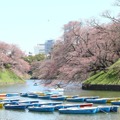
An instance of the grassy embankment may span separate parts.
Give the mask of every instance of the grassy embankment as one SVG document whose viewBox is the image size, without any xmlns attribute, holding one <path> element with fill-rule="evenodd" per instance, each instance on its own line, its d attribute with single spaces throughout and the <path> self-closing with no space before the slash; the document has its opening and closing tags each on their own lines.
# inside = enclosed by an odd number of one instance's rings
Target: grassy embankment
<svg viewBox="0 0 120 120">
<path fill-rule="evenodd" d="M 104 72 L 105 71 L 102 71 L 92 76 L 83 82 L 84 84 L 99 85 L 99 84 L 104 85 L 120 85 L 120 60 L 118 60 L 118 61 L 108 68 L 108 70 Z"/>
<path fill-rule="evenodd" d="M 16 75 L 15 73 L 9 70 L 0 70 L 0 85 L 5 85 L 19 83 L 24 83 L 24 80 Z"/>
</svg>

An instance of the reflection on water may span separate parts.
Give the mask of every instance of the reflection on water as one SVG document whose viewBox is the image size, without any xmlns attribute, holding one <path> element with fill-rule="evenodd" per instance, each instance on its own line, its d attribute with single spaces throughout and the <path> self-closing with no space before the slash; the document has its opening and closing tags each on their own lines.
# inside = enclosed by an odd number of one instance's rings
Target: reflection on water
<svg viewBox="0 0 120 120">
<path fill-rule="evenodd" d="M 0 88 L 0 92 L 22 92 L 35 91 L 40 91 L 44 89 L 45 88 L 40 85 L 38 79 L 36 83 L 38 83 L 38 86 L 34 86 L 34 81 L 32 80 L 27 80 L 25 84 L 19 84 L 7 86 L 1 86 Z"/>
<path fill-rule="evenodd" d="M 52 113 L 38 112 L 30 112 L 27 110 L 23 111 L 15 110 L 10 110 L 0 109 L 0 120 L 119 120 L 120 118 L 120 111 L 119 109 L 118 113 L 111 113 L 105 114 L 107 113 L 101 113 L 86 115 L 82 114 L 78 115 L 68 114 L 60 114 L 56 111 Z M 41 85 L 40 85 L 38 80 L 35 81 L 31 80 L 27 80 L 25 84 L 19 84 L 15 85 L 5 86 L 0 87 L 0 91 L 1 93 L 18 92 L 20 93 L 21 92 L 40 91 L 43 91 L 45 88 Z M 119 92 L 105 91 L 90 91 L 78 89 L 77 90 L 71 89 L 65 91 L 65 95 L 73 95 L 88 96 L 92 96 L 109 97 L 119 97 L 120 95 L 120 93 Z M 38 86 L 34 86 L 34 82 L 37 82 Z M 43 101 L 42 99 L 41 101 Z M 45 101 L 47 101 L 46 99 Z M 67 103 L 66 101 L 65 103 Z"/>
</svg>

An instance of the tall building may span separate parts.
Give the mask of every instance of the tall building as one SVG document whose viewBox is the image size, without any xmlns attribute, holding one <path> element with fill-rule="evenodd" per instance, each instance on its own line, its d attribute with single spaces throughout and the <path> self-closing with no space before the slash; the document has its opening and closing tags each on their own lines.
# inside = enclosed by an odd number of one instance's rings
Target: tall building
<svg viewBox="0 0 120 120">
<path fill-rule="evenodd" d="M 34 48 L 34 53 L 37 54 L 45 54 L 45 44 L 37 44 Z"/>
<path fill-rule="evenodd" d="M 34 48 L 34 54 L 44 54 L 48 55 L 51 51 L 54 44 L 54 40 L 48 40 L 44 43 L 46 44 L 37 44 Z"/>
<path fill-rule="evenodd" d="M 48 54 L 50 53 L 54 44 L 54 40 L 47 40 L 45 43 L 45 53 Z"/>
</svg>

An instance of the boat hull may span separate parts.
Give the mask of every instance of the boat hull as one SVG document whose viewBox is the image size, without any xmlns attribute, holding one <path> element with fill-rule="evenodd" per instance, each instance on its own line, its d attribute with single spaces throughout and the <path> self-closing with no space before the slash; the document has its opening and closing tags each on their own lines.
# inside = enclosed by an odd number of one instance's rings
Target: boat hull
<svg viewBox="0 0 120 120">
<path fill-rule="evenodd" d="M 63 101 L 67 98 L 64 97 L 50 97 L 51 100 Z"/>
<path fill-rule="evenodd" d="M 54 111 L 54 107 L 52 106 L 46 106 L 44 107 L 28 107 L 29 112 L 30 111 L 43 112 L 53 112 Z"/>
<path fill-rule="evenodd" d="M 60 110 L 58 109 L 64 108 L 77 107 L 82 107 L 80 108 L 85 107 L 90 107 L 94 104 L 90 103 L 85 103 L 81 104 L 67 104 L 55 105 L 55 110 Z"/>
<path fill-rule="evenodd" d="M 111 104 L 114 105 L 120 105 L 120 101 L 111 101 Z"/>
<path fill-rule="evenodd" d="M 105 99 L 86 99 L 86 102 L 91 103 L 102 104 L 106 104 L 107 102 L 107 100 Z"/>
<path fill-rule="evenodd" d="M 28 93 L 20 93 L 20 96 L 23 97 L 28 97 Z"/>
<path fill-rule="evenodd" d="M 120 106 L 111 106 L 111 107 L 110 111 L 113 112 L 117 112 L 119 107 Z"/>
<path fill-rule="evenodd" d="M 38 96 L 38 98 L 43 99 L 50 99 L 50 95 L 45 95 L 47 96 Z"/>
<path fill-rule="evenodd" d="M 5 105 L 5 107 L 4 105 L 5 109 L 12 109 L 21 110 L 25 110 L 26 109 L 26 105 Z"/>
<path fill-rule="evenodd" d="M 67 108 L 59 109 L 59 112 L 63 114 L 93 114 L 97 112 L 97 107 L 91 108 L 92 107 L 88 108 Z"/>
<path fill-rule="evenodd" d="M 111 106 L 98 106 L 98 112 L 110 112 Z"/>
<path fill-rule="evenodd" d="M 76 97 L 74 98 L 67 98 L 66 100 L 70 102 L 84 102 L 85 98 Z"/>
</svg>

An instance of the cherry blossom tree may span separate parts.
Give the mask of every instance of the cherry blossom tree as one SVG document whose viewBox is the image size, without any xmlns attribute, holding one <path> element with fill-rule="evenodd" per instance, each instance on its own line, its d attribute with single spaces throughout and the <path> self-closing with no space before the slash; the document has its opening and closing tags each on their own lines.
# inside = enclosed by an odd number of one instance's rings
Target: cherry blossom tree
<svg viewBox="0 0 120 120">
<path fill-rule="evenodd" d="M 109 66 L 110 66 L 120 58 L 120 21 L 119 16 L 117 17 L 113 17 L 108 13 L 110 12 L 107 12 L 103 14 L 103 18 L 104 17 L 111 20 L 111 22 L 104 24 L 100 24 L 94 20 L 90 21 L 89 24 L 78 21 L 70 21 L 69 23 L 65 24 L 63 28 L 64 32 L 62 37 L 57 41 L 53 48 L 51 55 L 51 59 L 48 61 L 41 62 L 39 67 L 37 67 L 37 71 L 40 71 L 38 76 L 41 78 L 48 79 L 53 78 L 62 79 L 70 81 L 80 81 L 84 80 L 89 77 L 92 74 L 90 73 L 94 74 L 102 70 L 106 72 Z M 118 0 L 117 2 L 117 6 L 119 6 L 120 1 Z M 36 70 L 34 70 L 34 75 L 36 74 Z"/>
<path fill-rule="evenodd" d="M 4 68 L 9 69 L 10 69 L 17 73 L 19 76 L 22 76 L 28 72 L 30 68 L 29 64 L 25 61 L 24 62 L 23 58 L 25 55 L 17 46 L 12 44 L 8 44 L 4 42 L 1 41 L 0 44 L 0 65 L 1 69 L 6 69 Z"/>
</svg>

